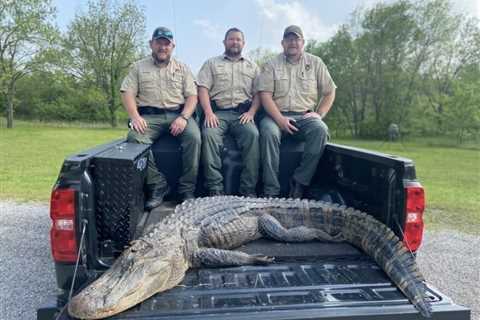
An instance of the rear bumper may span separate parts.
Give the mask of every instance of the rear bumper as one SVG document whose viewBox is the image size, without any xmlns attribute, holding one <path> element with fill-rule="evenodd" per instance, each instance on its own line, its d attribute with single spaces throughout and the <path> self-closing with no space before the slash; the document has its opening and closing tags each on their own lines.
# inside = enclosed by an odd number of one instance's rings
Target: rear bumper
<svg viewBox="0 0 480 320">
<path fill-rule="evenodd" d="M 215 313 L 167 314 L 160 315 L 155 312 L 136 312 L 131 310 L 110 319 L 137 319 L 153 319 L 157 320 L 172 319 L 187 319 L 191 320 L 210 319 L 247 320 L 245 319 L 260 320 L 289 320 L 293 319 L 298 320 L 304 319 L 341 320 L 418 320 L 425 319 L 411 306 L 392 306 L 384 307 L 380 306 L 372 307 L 351 307 L 333 308 L 328 310 L 315 308 L 305 309 L 300 306 L 296 309 L 254 311 L 220 313 L 222 312 Z M 470 310 L 464 307 L 448 303 L 442 304 L 434 304 L 433 311 L 432 320 L 470 320 Z M 66 311 L 60 307 L 55 299 L 50 298 L 42 307 L 37 310 L 37 320 L 71 320 Z"/>
</svg>

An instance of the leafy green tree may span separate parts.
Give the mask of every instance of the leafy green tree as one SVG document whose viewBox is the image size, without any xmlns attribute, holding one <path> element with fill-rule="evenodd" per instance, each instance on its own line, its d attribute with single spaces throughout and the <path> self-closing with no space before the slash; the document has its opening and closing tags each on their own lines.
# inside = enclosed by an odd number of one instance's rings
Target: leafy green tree
<svg viewBox="0 0 480 320">
<path fill-rule="evenodd" d="M 247 52 L 247 56 L 256 63 L 260 67 L 266 62 L 272 58 L 278 53 L 266 48 L 258 47 L 258 48 L 251 50 Z"/>
<path fill-rule="evenodd" d="M 12 129 L 14 117 L 14 105 L 17 81 L 36 68 L 37 68 L 36 57 L 53 41 L 56 31 L 52 25 L 51 20 L 54 16 L 55 11 L 50 0 L 24 0 L 20 1 L 10 0 L 2 0 L 0 3 L 0 94 L 6 106 L 7 127 Z"/>
<path fill-rule="evenodd" d="M 65 44 L 65 54 L 68 58 L 66 65 L 69 73 L 85 82 L 100 88 L 107 99 L 107 103 L 110 116 L 110 122 L 112 126 L 117 126 L 117 110 L 120 106 L 119 91 L 120 83 L 129 66 L 141 53 L 144 45 L 145 19 L 143 11 L 133 2 L 129 1 L 121 3 L 108 0 L 89 1 L 87 12 L 76 16 L 69 27 Z"/>
</svg>

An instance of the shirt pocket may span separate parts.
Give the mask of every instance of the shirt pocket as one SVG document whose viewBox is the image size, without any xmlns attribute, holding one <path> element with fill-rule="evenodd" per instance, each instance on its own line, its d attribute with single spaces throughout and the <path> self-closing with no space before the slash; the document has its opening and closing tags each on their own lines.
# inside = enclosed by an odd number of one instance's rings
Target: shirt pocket
<svg viewBox="0 0 480 320">
<path fill-rule="evenodd" d="M 173 73 L 170 77 L 169 85 L 172 89 L 177 90 L 182 90 L 183 88 L 183 75 L 177 72 L 175 73 Z"/>
<path fill-rule="evenodd" d="M 149 71 L 142 71 L 140 74 L 140 78 L 139 82 L 140 84 L 140 89 L 144 89 L 143 90 L 147 89 L 151 89 L 155 87 L 155 81 L 156 79 L 154 73 Z"/>
<path fill-rule="evenodd" d="M 317 82 L 315 76 L 311 74 L 303 74 L 298 77 L 298 85 L 300 93 L 304 94 L 305 95 L 317 95 Z"/>
<path fill-rule="evenodd" d="M 214 69 L 214 86 L 218 89 L 222 90 L 225 89 L 230 86 L 230 80 L 231 82 L 230 74 L 227 70 L 226 66 L 222 64 L 218 65 L 216 65 Z"/>
<path fill-rule="evenodd" d="M 274 96 L 277 97 L 287 96 L 289 89 L 289 80 L 287 74 L 282 71 L 275 71 L 274 74 Z"/>
</svg>

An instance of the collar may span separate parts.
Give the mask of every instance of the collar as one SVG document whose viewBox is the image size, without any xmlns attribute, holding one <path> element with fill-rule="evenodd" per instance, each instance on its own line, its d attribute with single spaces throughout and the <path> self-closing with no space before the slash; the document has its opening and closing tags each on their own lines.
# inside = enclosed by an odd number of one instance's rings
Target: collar
<svg viewBox="0 0 480 320">
<path fill-rule="evenodd" d="M 168 62 L 168 63 L 162 65 L 157 62 L 158 61 L 154 59 L 153 55 L 150 56 L 150 61 L 152 62 L 154 66 L 161 68 L 162 67 L 167 67 L 171 65 L 173 60 L 175 59 L 171 56 Z"/>
<path fill-rule="evenodd" d="M 241 61 L 245 60 L 246 59 L 242 56 L 239 57 L 241 58 L 234 60 L 229 57 L 229 56 L 224 53 L 222 54 L 223 58 L 224 59 L 228 60 L 232 62 Z"/>
<path fill-rule="evenodd" d="M 302 52 L 298 61 L 295 63 L 290 62 L 287 58 L 286 54 L 284 52 L 283 54 L 283 58 L 284 62 L 292 65 L 296 65 L 300 64 L 305 57 L 305 53 L 303 52 Z"/>
</svg>

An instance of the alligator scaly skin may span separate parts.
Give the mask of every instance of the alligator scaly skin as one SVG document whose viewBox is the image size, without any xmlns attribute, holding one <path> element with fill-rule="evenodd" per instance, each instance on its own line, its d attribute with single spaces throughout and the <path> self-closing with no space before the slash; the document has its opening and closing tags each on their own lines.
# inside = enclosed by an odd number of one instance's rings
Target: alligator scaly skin
<svg viewBox="0 0 480 320">
<path fill-rule="evenodd" d="M 330 241 L 346 241 L 359 248 L 374 259 L 385 272 L 415 306 L 424 317 L 431 317 L 431 307 L 426 297 L 426 285 L 413 256 L 393 232 L 382 223 L 367 214 L 348 207 L 323 202 L 297 199 L 249 198 L 229 196 L 201 198 L 185 202 L 176 207 L 174 213 L 157 224 L 150 233 L 134 241 L 131 245 L 102 276 L 84 289 L 69 302 L 68 310 L 71 316 L 84 319 L 99 319 L 116 314 L 129 308 L 157 293 L 170 289 L 182 281 L 188 268 L 205 265 L 216 266 L 271 263 L 273 258 L 262 256 L 253 256 L 236 251 L 228 250 L 262 237 L 268 237 L 280 241 L 308 241 L 314 239 Z"/>
</svg>

